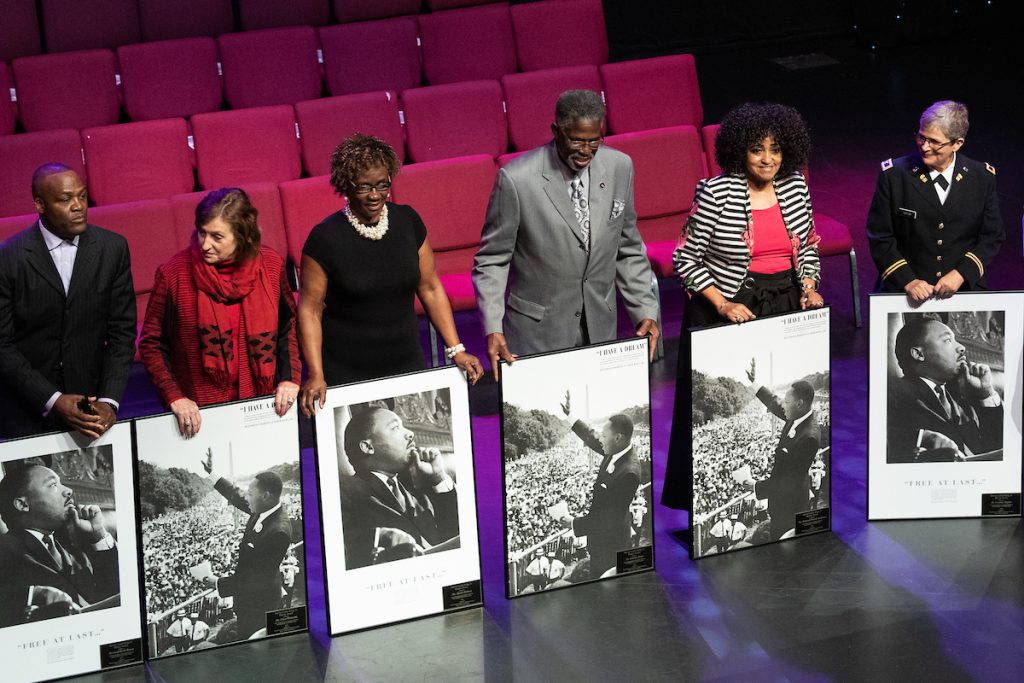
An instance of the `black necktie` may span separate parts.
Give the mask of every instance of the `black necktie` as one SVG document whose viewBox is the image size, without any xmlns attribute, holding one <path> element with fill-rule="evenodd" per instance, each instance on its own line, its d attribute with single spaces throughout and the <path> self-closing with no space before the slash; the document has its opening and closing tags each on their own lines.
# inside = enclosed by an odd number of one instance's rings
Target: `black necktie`
<svg viewBox="0 0 1024 683">
<path fill-rule="evenodd" d="M 389 489 L 395 497 L 399 505 L 400 510 L 404 513 L 406 512 L 406 503 L 405 498 L 398 483 L 397 476 L 393 476 L 387 480 L 387 485 Z"/>
<path fill-rule="evenodd" d="M 44 544 L 48 552 L 59 570 L 63 570 L 64 566 L 62 555 L 57 548 L 52 534 L 51 534 L 44 537 Z"/>
<path fill-rule="evenodd" d="M 935 177 L 933 182 L 939 186 L 944 192 L 949 188 L 949 183 L 945 176 L 940 174 Z"/>
<path fill-rule="evenodd" d="M 952 418 L 953 416 L 952 405 L 945 390 L 943 385 L 937 385 L 935 388 L 940 404 L 945 412 L 947 418 Z"/>
</svg>

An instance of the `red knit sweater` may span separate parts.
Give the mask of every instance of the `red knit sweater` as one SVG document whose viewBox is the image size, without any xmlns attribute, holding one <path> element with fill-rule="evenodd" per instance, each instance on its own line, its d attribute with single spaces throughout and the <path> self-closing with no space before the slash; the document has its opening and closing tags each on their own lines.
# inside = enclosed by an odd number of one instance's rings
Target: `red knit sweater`
<svg viewBox="0 0 1024 683">
<path fill-rule="evenodd" d="M 202 406 L 255 396 L 255 379 L 251 373 L 246 343 L 235 343 L 238 378 L 237 386 L 222 388 L 213 385 L 202 370 L 198 336 L 198 291 L 191 273 L 189 248 L 185 248 L 156 270 L 154 287 L 148 303 L 139 344 L 140 356 L 165 406 L 182 397 L 187 397 Z M 261 250 L 269 281 L 276 283 L 279 309 L 276 382 L 287 381 L 301 384 L 301 368 L 297 344 L 295 302 L 286 276 L 284 259 L 265 245 Z M 245 338 L 245 321 L 242 317 L 235 340 Z"/>
</svg>

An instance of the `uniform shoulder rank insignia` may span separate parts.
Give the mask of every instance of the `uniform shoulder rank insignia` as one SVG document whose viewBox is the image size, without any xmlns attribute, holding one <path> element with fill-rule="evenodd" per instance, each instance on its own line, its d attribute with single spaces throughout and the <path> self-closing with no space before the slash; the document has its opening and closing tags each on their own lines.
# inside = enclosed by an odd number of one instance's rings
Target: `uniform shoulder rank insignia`
<svg viewBox="0 0 1024 683">
<path fill-rule="evenodd" d="M 894 165 L 892 158 L 890 158 L 880 163 L 882 171 L 886 171 L 891 169 Z"/>
<path fill-rule="evenodd" d="M 986 162 L 984 163 L 985 167 L 987 171 L 994 175 L 996 175 L 996 169 L 990 164 Z"/>
</svg>

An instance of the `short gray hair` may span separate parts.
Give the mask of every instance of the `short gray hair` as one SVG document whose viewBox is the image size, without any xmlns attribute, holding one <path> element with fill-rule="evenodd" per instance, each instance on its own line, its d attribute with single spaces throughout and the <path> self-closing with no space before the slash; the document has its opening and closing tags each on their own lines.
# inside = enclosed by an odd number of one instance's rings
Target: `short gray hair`
<svg viewBox="0 0 1024 683">
<path fill-rule="evenodd" d="M 555 109 L 555 124 L 561 128 L 577 121 L 603 121 L 605 114 L 605 106 L 600 94 L 591 90 L 580 89 L 564 91 L 558 98 Z"/>
<path fill-rule="evenodd" d="M 968 111 L 967 107 L 962 103 L 950 100 L 935 102 L 922 113 L 920 120 L 921 130 L 930 126 L 935 126 L 941 131 L 952 141 L 965 138 L 969 128 Z"/>
</svg>

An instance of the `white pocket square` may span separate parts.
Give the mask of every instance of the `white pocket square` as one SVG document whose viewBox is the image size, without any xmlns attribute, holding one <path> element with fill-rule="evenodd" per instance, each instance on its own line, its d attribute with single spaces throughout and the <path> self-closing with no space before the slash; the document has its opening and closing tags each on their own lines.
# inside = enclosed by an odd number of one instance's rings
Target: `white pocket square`
<svg viewBox="0 0 1024 683">
<path fill-rule="evenodd" d="M 625 206 L 624 200 L 613 199 L 611 212 L 610 219 L 613 220 L 619 217 L 623 213 Z"/>
</svg>

